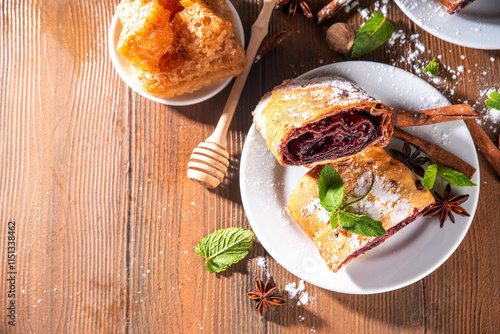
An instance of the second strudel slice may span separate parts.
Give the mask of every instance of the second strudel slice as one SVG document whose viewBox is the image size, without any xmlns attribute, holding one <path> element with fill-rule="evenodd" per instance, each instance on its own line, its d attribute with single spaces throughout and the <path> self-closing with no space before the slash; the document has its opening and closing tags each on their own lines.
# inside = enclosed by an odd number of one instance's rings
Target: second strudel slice
<svg viewBox="0 0 500 334">
<path fill-rule="evenodd" d="M 368 237 L 355 234 L 338 226 L 333 230 L 330 224 L 330 213 L 321 206 L 318 193 L 318 180 L 320 172 L 323 166 L 317 166 L 306 174 L 301 180 L 292 193 L 288 203 L 288 211 L 290 216 L 316 245 L 321 255 L 330 269 L 335 272 L 352 260 L 385 241 L 389 237 L 425 213 L 434 203 L 434 198 L 428 189 L 422 186 L 418 178 L 404 165 L 391 157 L 381 148 L 377 146 L 369 150 L 352 157 L 330 163 L 338 172 L 344 183 L 344 204 L 362 197 L 368 190 L 374 177 L 373 189 L 365 199 L 351 206 L 347 210 L 355 214 L 366 215 L 375 220 L 380 220 L 387 233 L 378 237 Z"/>
</svg>

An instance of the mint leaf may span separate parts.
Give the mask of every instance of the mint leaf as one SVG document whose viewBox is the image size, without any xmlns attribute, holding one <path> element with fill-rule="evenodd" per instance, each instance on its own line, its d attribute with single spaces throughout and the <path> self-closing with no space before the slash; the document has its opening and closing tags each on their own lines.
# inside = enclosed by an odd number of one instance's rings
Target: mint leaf
<svg viewBox="0 0 500 334">
<path fill-rule="evenodd" d="M 440 175 L 442 179 L 454 185 L 462 187 L 477 186 L 476 184 L 472 182 L 469 178 L 460 172 L 451 168 L 440 166 L 436 172 Z"/>
<path fill-rule="evenodd" d="M 488 94 L 488 98 L 485 103 L 486 105 L 486 107 L 491 108 L 498 110 L 500 110 L 500 93 L 496 91 L 492 91 Z"/>
<path fill-rule="evenodd" d="M 248 254 L 248 250 L 252 247 L 254 234 L 248 230 L 240 228 L 227 228 L 225 229 L 221 229 L 206 236 L 197 244 L 195 250 L 198 256 L 206 259 L 205 266 L 210 273 L 219 272 L 226 270 L 231 265 L 240 261 Z"/>
<path fill-rule="evenodd" d="M 425 172 L 424 176 L 422 180 L 422 185 L 429 189 L 433 188 L 438 170 L 438 166 L 435 164 L 431 164 L 433 165 L 428 166 Z"/>
<path fill-rule="evenodd" d="M 341 206 L 344 192 L 344 184 L 340 176 L 335 169 L 335 168 L 330 165 L 326 164 L 322 169 L 319 176 L 318 181 L 318 192 L 321 205 L 328 211 L 332 212 L 333 211 Z"/>
<path fill-rule="evenodd" d="M 351 231 L 355 229 L 357 224 L 357 221 L 354 216 L 356 215 L 352 214 L 351 214 L 344 211 L 340 216 L 340 223 L 341 227 L 347 230 L 349 230 Z"/>
<path fill-rule="evenodd" d="M 375 237 L 387 234 L 387 232 L 382 225 L 383 224 L 379 221 L 371 218 L 365 215 L 359 215 L 347 212 L 343 212 L 340 218 L 340 225 L 345 229 L 357 234 L 370 237 Z"/>
<path fill-rule="evenodd" d="M 335 229 L 339 223 L 340 219 L 340 216 L 342 212 L 341 210 L 336 210 L 334 211 L 333 211 L 330 217 L 330 221 L 332 229 Z"/>
<path fill-rule="evenodd" d="M 394 31 L 392 23 L 388 21 L 381 13 L 375 12 L 371 18 L 360 28 L 356 34 L 351 55 L 352 58 L 358 58 L 376 49 L 390 39 Z"/>
<path fill-rule="evenodd" d="M 435 60 L 435 56 L 432 61 L 428 64 L 427 65 L 422 71 L 422 73 L 428 73 L 434 76 L 437 74 L 438 70 L 438 65 Z"/>
</svg>

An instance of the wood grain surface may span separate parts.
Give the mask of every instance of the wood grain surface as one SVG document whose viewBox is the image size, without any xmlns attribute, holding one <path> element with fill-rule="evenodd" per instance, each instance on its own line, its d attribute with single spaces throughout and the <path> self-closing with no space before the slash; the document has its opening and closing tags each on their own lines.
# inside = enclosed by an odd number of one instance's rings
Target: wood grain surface
<svg viewBox="0 0 500 334">
<path fill-rule="evenodd" d="M 299 305 L 285 293 L 288 304 L 261 321 L 246 293 L 254 288 L 254 279 L 272 275 L 280 288 L 299 279 L 283 269 L 257 242 L 246 259 L 220 274 L 209 274 L 193 250 L 200 238 L 222 227 L 250 227 L 241 203 L 238 167 L 244 139 L 252 121 L 251 112 L 261 96 L 279 83 L 322 65 L 344 60 L 329 50 L 325 42 L 325 30 L 335 21 L 347 22 L 357 29 L 364 21 L 357 9 L 367 8 L 372 12 L 384 2 L 365 0 L 347 14 L 344 10 L 321 25 L 298 14 L 292 22 L 281 12 L 272 13 L 270 35 L 286 28 L 292 30 L 291 37 L 253 66 L 227 139 L 232 163 L 223 185 L 211 192 L 188 180 L 185 172 L 191 151 L 212 132 L 229 93 L 229 87 L 210 100 L 192 106 L 171 107 L 149 101 L 129 89 L 114 70 L 108 53 L 107 34 L 118 0 L 7 0 L 0 2 L 0 316 L 0 333 L 449 333 L 498 333 L 500 326 L 500 205 L 499 177 L 480 153 L 481 193 L 472 226 L 460 246 L 442 266 L 419 282 L 395 291 L 373 295 L 350 295 L 327 291 L 306 283 L 310 303 Z M 361 59 L 391 64 L 412 72 L 436 55 L 442 55 L 440 62 L 453 69 L 463 65 L 465 70 L 455 79 L 450 71 L 442 71 L 440 83 L 422 75 L 454 103 L 470 102 L 478 113 L 484 113 L 484 90 L 500 87 L 500 51 L 477 50 L 453 45 L 430 35 L 410 21 L 393 2 L 389 2 L 387 16 L 407 37 L 407 43 L 381 47 Z M 8 325 L 9 288 L 8 259 L 8 221 L 15 222 L 16 250 L 16 327 Z M 250 29 L 261 8 L 257 0 L 232 0 L 242 19 L 248 44 Z M 482 120 L 482 127 L 497 146 L 500 124 L 491 118 Z M 427 48 L 412 61 L 407 60 L 416 49 L 412 34 Z M 309 3 L 314 14 L 328 1 L 324 0 Z M 264 257 L 265 266 L 257 262 Z"/>
</svg>

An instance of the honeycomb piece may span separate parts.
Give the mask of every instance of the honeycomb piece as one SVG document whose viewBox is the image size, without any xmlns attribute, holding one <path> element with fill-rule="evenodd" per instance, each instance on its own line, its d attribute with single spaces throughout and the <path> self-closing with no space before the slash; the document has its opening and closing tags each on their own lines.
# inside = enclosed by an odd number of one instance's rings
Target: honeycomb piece
<svg viewBox="0 0 500 334">
<path fill-rule="evenodd" d="M 117 13 L 122 25 L 125 25 L 128 20 L 136 13 L 140 10 L 140 8 L 149 2 L 149 0 L 123 0 L 118 4 L 117 9 Z"/>
<path fill-rule="evenodd" d="M 199 1 L 190 2 L 182 1 L 186 8 L 182 11 L 176 14 L 172 22 L 174 34 L 174 41 L 172 46 L 160 61 L 161 73 L 151 73 L 140 71 L 136 73 L 143 85 L 143 89 L 154 95 L 165 98 L 176 96 L 191 92 L 226 78 L 239 75 L 243 69 L 245 62 L 245 53 L 239 39 L 233 32 L 231 22 L 219 16 L 205 4 Z"/>
<path fill-rule="evenodd" d="M 141 82 L 143 90 L 159 97 L 168 98 L 192 92 L 203 87 L 241 73 L 245 63 L 245 53 L 239 38 L 233 31 L 232 16 L 225 0 L 211 0 L 210 6 L 197 0 L 127 0 L 122 0 L 118 8 L 118 14 L 124 25 L 117 49 L 132 66 L 134 73 Z M 209 6 L 217 7 L 212 10 Z"/>
<path fill-rule="evenodd" d="M 176 14 L 184 9 L 185 8 L 181 5 L 179 0 L 158 0 L 159 3 L 165 8 L 171 12 L 171 15 L 175 15 Z"/>
<path fill-rule="evenodd" d="M 152 0 L 122 0 L 117 8 L 117 13 L 119 17 L 122 24 L 123 25 L 136 13 L 140 10 L 140 8 L 150 2 Z M 179 0 L 158 0 L 158 3 L 166 9 L 170 11 L 171 15 L 174 15 L 185 8 L 180 4 Z"/>
<path fill-rule="evenodd" d="M 162 72 L 155 74 L 142 71 L 135 72 L 142 84 L 142 89 L 160 98 L 169 98 L 193 92 L 213 83 L 226 79 L 232 76 L 236 76 L 241 73 L 242 68 L 237 67 L 231 68 L 226 66 L 225 60 L 222 59 L 212 64 L 198 67 L 195 61 L 189 60 L 184 62 L 182 67 L 173 72 Z"/>
<path fill-rule="evenodd" d="M 188 58 L 182 48 L 178 48 L 173 54 L 166 54 L 160 64 L 162 71 L 155 74 L 137 70 L 136 74 L 142 83 L 142 89 L 156 96 L 164 98 L 169 98 L 187 93 L 190 93 L 203 87 L 230 77 L 239 75 L 243 69 L 245 62 L 245 55 L 242 49 L 240 53 L 238 48 L 209 63 L 204 63 Z"/>
<path fill-rule="evenodd" d="M 230 20 L 233 24 L 232 14 L 226 2 L 226 0 L 203 0 L 203 3 L 206 5 L 218 15 L 224 17 L 224 18 Z"/>
<path fill-rule="evenodd" d="M 184 48 L 190 59 L 198 59 L 204 62 L 209 62 L 219 57 L 221 52 L 224 48 L 223 45 L 230 41 L 232 34 L 232 25 L 229 21 L 218 16 L 202 2 L 193 2 L 191 6 L 187 7 L 181 12 L 175 15 L 173 22 L 174 33 L 181 46 Z"/>
<path fill-rule="evenodd" d="M 127 20 L 125 22 L 117 47 L 117 51 L 133 66 L 146 71 L 154 72 L 159 70 L 159 62 L 161 58 L 171 46 L 174 39 L 173 32 L 169 24 L 170 15 L 170 11 L 161 6 L 157 0 L 152 0 L 144 5 Z"/>
</svg>

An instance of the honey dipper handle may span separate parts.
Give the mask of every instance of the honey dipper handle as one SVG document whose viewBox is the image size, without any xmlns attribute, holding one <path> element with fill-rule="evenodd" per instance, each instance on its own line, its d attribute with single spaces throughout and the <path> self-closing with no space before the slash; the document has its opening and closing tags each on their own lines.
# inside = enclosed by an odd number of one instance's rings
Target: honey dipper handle
<svg viewBox="0 0 500 334">
<path fill-rule="evenodd" d="M 260 44 L 268 32 L 268 26 L 271 14 L 276 0 L 264 0 L 264 5 L 257 19 L 253 25 L 250 39 L 246 54 L 246 62 L 243 71 L 236 79 L 233 86 L 221 116 L 215 130 L 211 136 L 205 141 L 215 143 L 225 148 L 227 145 L 227 132 L 244 86 Z"/>
</svg>

